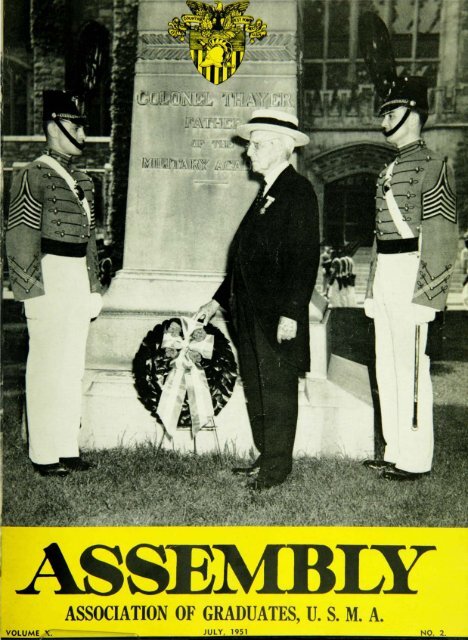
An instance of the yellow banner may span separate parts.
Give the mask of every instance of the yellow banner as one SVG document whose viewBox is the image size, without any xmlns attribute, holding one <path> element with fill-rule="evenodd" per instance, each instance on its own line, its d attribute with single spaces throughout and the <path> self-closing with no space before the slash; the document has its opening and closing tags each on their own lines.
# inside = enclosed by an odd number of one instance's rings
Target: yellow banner
<svg viewBox="0 0 468 640">
<path fill-rule="evenodd" d="M 5 527 L 2 536 L 2 638 L 26 637 L 183 636 L 321 636 L 466 637 L 468 633 L 468 581 L 467 534 L 465 529 L 389 528 L 255 527 L 27 528 Z"/>
</svg>

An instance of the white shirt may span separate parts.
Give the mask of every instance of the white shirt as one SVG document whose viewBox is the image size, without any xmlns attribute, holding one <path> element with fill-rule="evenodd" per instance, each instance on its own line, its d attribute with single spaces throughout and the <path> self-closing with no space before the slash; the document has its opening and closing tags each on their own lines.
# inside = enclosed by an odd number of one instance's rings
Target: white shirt
<svg viewBox="0 0 468 640">
<path fill-rule="evenodd" d="M 270 170 L 264 175 L 265 185 L 264 194 L 266 194 L 272 185 L 276 180 L 281 173 L 291 164 L 287 161 L 283 161 L 283 162 Z"/>
</svg>

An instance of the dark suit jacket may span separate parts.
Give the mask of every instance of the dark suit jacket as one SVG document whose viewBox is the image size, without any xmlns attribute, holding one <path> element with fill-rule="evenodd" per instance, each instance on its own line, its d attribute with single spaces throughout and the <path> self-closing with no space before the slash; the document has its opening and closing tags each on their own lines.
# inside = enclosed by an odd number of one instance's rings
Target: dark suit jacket
<svg viewBox="0 0 468 640">
<path fill-rule="evenodd" d="M 233 239 L 229 254 L 227 275 L 213 297 L 224 309 L 235 308 L 235 298 L 239 291 L 241 278 L 252 308 L 270 343 L 288 362 L 302 371 L 310 369 L 309 342 L 309 322 L 308 307 L 315 283 L 320 258 L 318 208 L 317 199 L 310 182 L 290 165 L 279 176 L 267 193 L 263 201 L 263 206 L 269 203 L 262 214 L 252 205 L 240 225 Z M 295 339 L 278 344 L 276 337 L 278 322 L 281 315 L 298 321 L 298 331 Z"/>
</svg>

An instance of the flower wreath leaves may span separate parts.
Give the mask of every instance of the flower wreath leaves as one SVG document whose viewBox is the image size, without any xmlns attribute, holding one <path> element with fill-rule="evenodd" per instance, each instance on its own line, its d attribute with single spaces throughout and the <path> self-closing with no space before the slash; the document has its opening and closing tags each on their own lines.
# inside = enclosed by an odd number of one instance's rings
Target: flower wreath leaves
<svg viewBox="0 0 468 640">
<path fill-rule="evenodd" d="M 171 318 L 157 325 L 146 334 L 133 360 L 133 373 L 135 385 L 140 400 L 153 417 L 159 421 L 157 410 L 164 383 L 171 370 L 170 363 L 173 357 L 167 355 L 166 349 L 161 347 L 164 334 L 171 323 L 175 322 L 181 326 L 179 318 Z M 210 391 L 215 415 L 217 415 L 225 405 L 232 394 L 237 376 L 237 365 L 228 340 L 220 329 L 208 323 L 204 328 L 206 333 L 214 336 L 214 345 L 212 359 L 201 358 L 199 365 L 204 369 Z M 178 427 L 191 428 L 191 419 L 188 401 L 186 395 L 180 415 Z"/>
</svg>

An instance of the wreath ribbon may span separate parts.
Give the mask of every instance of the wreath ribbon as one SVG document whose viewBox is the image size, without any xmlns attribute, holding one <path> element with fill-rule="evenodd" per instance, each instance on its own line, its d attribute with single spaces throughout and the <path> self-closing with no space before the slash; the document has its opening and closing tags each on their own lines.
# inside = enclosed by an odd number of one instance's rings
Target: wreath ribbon
<svg viewBox="0 0 468 640">
<path fill-rule="evenodd" d="M 195 319 L 180 318 L 184 340 L 179 339 L 176 348 L 180 348 L 180 352 L 171 364 L 172 368 L 163 385 L 161 395 L 157 409 L 158 415 L 171 439 L 176 431 L 185 396 L 187 394 L 192 424 L 192 432 L 195 436 L 201 428 L 211 422 L 215 416 L 209 386 L 204 369 L 197 367 L 188 355 L 189 348 L 192 349 L 191 335 L 198 323 Z M 211 357 L 211 353 L 204 352 L 203 357 Z"/>
</svg>

